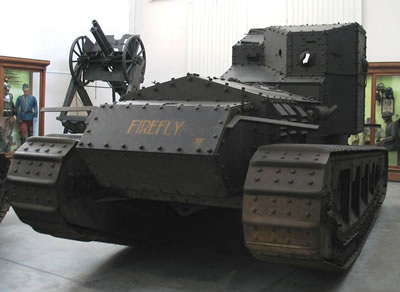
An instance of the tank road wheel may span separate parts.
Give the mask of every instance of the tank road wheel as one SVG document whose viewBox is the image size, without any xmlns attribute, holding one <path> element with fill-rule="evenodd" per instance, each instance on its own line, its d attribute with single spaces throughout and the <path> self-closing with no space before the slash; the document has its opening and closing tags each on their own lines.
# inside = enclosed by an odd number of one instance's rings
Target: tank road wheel
<svg viewBox="0 0 400 292">
<path fill-rule="evenodd" d="M 8 168 L 10 163 L 8 159 L 6 158 L 4 154 L 1 154 L 0 157 L 0 223 L 1 223 L 6 214 L 9 209 L 10 204 L 6 196 L 6 179 Z"/>
<path fill-rule="evenodd" d="M 359 147 L 327 145 L 313 145 L 277 144 L 260 147 L 252 157 L 245 183 L 242 215 L 246 245 L 255 257 L 262 260 L 275 262 L 290 263 L 317 268 L 347 269 L 357 257 L 377 216 L 377 212 L 385 197 L 387 182 L 387 151 L 377 147 Z"/>
<path fill-rule="evenodd" d="M 69 67 L 72 78 L 80 85 L 83 86 L 87 85 L 90 81 L 84 79 L 84 71 L 86 70 L 87 66 L 86 62 L 87 60 L 83 53 L 85 48 L 88 41 L 91 41 L 85 36 L 81 36 L 76 38 L 72 44 L 70 51 L 69 58 Z"/>
<path fill-rule="evenodd" d="M 146 54 L 143 42 L 138 36 L 131 36 L 127 41 L 124 47 L 123 52 L 122 67 L 125 78 L 128 83 L 132 80 L 135 73 L 134 66 L 143 64 L 143 67 L 140 78 L 140 82 L 143 82 L 144 78 L 145 71 L 146 65 Z"/>
</svg>

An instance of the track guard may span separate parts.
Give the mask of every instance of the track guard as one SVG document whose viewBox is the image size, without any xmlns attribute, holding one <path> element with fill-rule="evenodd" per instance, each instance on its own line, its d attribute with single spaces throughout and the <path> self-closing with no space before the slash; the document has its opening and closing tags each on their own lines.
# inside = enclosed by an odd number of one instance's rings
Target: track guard
<svg viewBox="0 0 400 292">
<path fill-rule="evenodd" d="M 256 258 L 268 261 L 290 263 L 319 268 L 323 266 L 344 269 L 350 266 L 357 256 L 377 215 L 377 210 L 385 197 L 387 180 L 387 152 L 381 148 L 324 145 L 290 144 L 274 144 L 260 147 L 252 157 L 244 187 L 243 216 L 244 235 L 247 247 Z"/>
</svg>

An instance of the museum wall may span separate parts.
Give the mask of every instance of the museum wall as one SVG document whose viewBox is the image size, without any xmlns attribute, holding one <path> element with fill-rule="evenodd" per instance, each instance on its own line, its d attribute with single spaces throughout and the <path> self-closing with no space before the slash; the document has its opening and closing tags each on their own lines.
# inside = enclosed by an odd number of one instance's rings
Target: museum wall
<svg viewBox="0 0 400 292">
<path fill-rule="evenodd" d="M 400 62 L 400 39 L 398 30 L 400 26 L 400 19 L 399 15 L 400 9 L 400 1 L 394 0 L 382 0 L 378 1 L 374 0 L 365 0 L 363 6 L 363 21 L 362 23 L 367 32 L 367 51 L 368 61 L 373 62 Z"/>
<path fill-rule="evenodd" d="M 70 78 L 68 66 L 68 57 L 71 43 L 77 36 L 86 35 L 92 37 L 89 31 L 92 19 L 97 19 L 107 34 L 121 35 L 125 33 L 140 33 L 146 47 L 147 57 L 147 66 L 144 86 L 148 86 L 154 81 L 163 81 L 192 72 L 199 73 L 204 76 L 219 76 L 230 66 L 232 45 L 241 38 L 251 28 L 275 25 L 357 21 L 363 24 L 368 33 L 368 61 L 400 61 L 400 51 L 396 28 L 400 26 L 400 21 L 396 14 L 400 11 L 400 2 L 396 0 L 324 0 L 289 0 L 283 1 L 265 0 L 121 0 L 114 3 L 102 0 L 92 0 L 82 1 L 21 0 L 4 2 L 2 6 L 4 12 L 0 21 L 0 32 L 3 39 L 0 49 L 0 55 L 51 60 L 51 64 L 48 68 L 46 94 L 46 106 L 60 106 L 65 96 Z M 96 104 L 110 100 L 111 91 L 99 88 L 95 89 L 91 88 L 89 92 Z M 61 131 L 61 125 L 54 120 L 57 114 L 46 113 L 45 134 Z"/>
<path fill-rule="evenodd" d="M 361 23 L 366 28 L 368 37 L 368 61 L 400 61 L 399 39 L 395 38 L 400 21 L 396 15 L 400 8 L 400 2 L 396 0 L 384 0 L 380 1 L 370 0 L 288 0 L 284 1 L 266 0 L 168 0 L 158 1 L 136 0 L 136 8 L 134 22 L 135 32 L 140 34 L 145 42 L 146 48 L 149 53 L 148 62 L 149 66 L 146 75 L 147 86 L 153 80 L 162 81 L 190 72 L 194 72 L 203 75 L 219 76 L 229 67 L 231 60 L 231 48 L 234 43 L 243 37 L 250 28 L 274 25 L 299 24 L 313 24 L 345 22 L 355 21 Z"/>
</svg>

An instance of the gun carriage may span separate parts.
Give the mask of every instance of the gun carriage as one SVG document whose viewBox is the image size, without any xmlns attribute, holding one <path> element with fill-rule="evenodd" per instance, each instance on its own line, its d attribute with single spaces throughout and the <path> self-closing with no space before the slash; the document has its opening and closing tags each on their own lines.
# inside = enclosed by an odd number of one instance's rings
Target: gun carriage
<svg viewBox="0 0 400 292">
<path fill-rule="evenodd" d="M 65 133 L 69 132 L 74 133 L 82 133 L 85 128 L 85 121 L 88 115 L 69 115 L 68 112 L 76 111 L 76 108 L 70 108 L 75 97 L 78 96 L 83 107 L 87 107 L 89 113 L 93 104 L 85 88 L 91 83 L 97 81 L 102 81 L 107 83 L 112 90 L 112 101 L 116 101 L 116 93 L 121 97 L 134 89 L 138 89 L 144 78 L 146 63 L 146 55 L 144 45 L 139 36 L 126 34 L 120 39 L 115 39 L 113 35 L 106 36 L 97 21 L 93 19 L 91 31 L 96 41 L 94 44 L 87 36 L 77 37 L 72 44 L 69 55 L 69 67 L 71 75 L 71 79 L 64 102 L 62 111 L 58 118 L 62 123 L 65 128 Z M 86 108 L 81 108 L 77 110 L 83 110 Z"/>
</svg>

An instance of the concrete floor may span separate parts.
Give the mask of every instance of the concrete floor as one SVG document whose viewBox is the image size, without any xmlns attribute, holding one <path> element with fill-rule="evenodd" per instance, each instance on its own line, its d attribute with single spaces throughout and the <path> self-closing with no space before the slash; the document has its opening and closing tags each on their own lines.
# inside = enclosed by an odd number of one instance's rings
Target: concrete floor
<svg viewBox="0 0 400 292">
<path fill-rule="evenodd" d="M 336 274 L 319 272 L 290 266 L 265 263 L 252 258 L 239 242 L 228 240 L 221 247 L 220 242 L 216 243 L 213 238 L 199 234 L 198 230 L 192 230 L 192 238 L 171 240 L 158 246 L 136 248 L 100 243 L 86 243 L 60 239 L 37 233 L 27 225 L 21 223 L 13 211 L 9 212 L 0 227 L 0 292 L 9 291 L 400 291 L 400 253 L 397 249 L 400 245 L 400 183 L 389 183 L 388 194 L 380 212 L 380 215 L 357 261 L 347 273 Z"/>
</svg>

